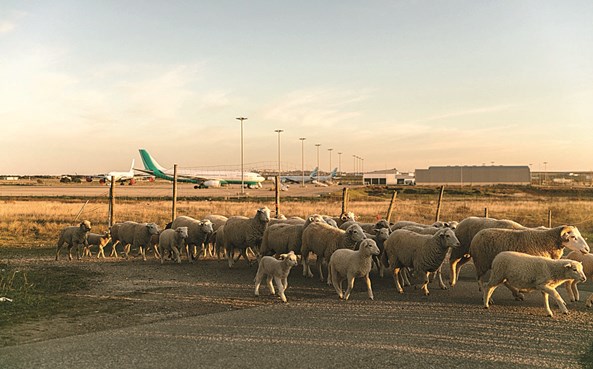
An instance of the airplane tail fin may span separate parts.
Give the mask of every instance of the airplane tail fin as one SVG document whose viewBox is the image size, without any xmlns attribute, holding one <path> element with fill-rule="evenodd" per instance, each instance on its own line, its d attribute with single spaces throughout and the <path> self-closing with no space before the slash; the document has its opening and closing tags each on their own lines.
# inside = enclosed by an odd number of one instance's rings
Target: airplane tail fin
<svg viewBox="0 0 593 369">
<path fill-rule="evenodd" d="M 165 171 L 166 169 L 160 165 L 159 164 L 145 149 L 139 149 L 140 155 L 142 159 L 143 164 L 146 170 L 149 170 L 155 173 L 161 172 L 161 173 Z"/>
<path fill-rule="evenodd" d="M 132 159 L 131 166 L 129 172 L 133 173 L 134 169 L 135 159 Z"/>
<path fill-rule="evenodd" d="M 338 170 L 337 166 L 330 174 L 330 178 L 332 178 L 336 176 L 337 174 L 337 168 Z"/>
<path fill-rule="evenodd" d="M 310 173 L 310 177 L 316 177 L 318 173 L 318 167 L 315 167 L 313 171 Z"/>
</svg>

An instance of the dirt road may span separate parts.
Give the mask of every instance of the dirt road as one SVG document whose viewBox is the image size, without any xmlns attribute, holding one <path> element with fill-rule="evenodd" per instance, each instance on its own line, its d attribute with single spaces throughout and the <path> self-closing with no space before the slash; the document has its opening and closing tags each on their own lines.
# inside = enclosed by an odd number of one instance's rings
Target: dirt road
<svg viewBox="0 0 593 369">
<path fill-rule="evenodd" d="M 585 308 L 583 303 L 569 304 L 569 314 L 546 318 L 541 294 L 529 294 L 525 302 L 515 302 L 504 288 L 499 288 L 494 295 L 495 303 L 490 310 L 483 309 L 471 266 L 464 268 L 459 285 L 452 290 L 441 290 L 433 283 L 430 297 L 423 297 L 419 291 L 409 287 L 404 295 L 396 294 L 391 277 L 380 278 L 373 272 L 372 277 L 375 301 L 367 300 L 364 284 L 358 279 L 350 301 L 340 301 L 332 288 L 316 279 L 304 279 L 298 266 L 289 276 L 288 305 L 269 295 L 264 285 L 260 298 L 253 297 L 253 279 L 256 269 L 241 261 L 230 271 L 224 261 L 202 260 L 195 264 L 161 265 L 154 259 L 144 262 L 137 258 L 129 261 L 109 259 L 105 261 L 54 262 L 49 255 L 35 260 L 10 260 L 15 263 L 78 268 L 95 272 L 97 277 L 88 290 L 78 292 L 79 297 L 95 299 L 98 307 L 88 314 L 66 311 L 47 320 L 20 325 L 2 336 L 11 335 L 17 345 L 0 348 L 0 368 L 101 368 L 256 367 L 260 368 L 295 367 L 374 368 L 403 366 L 413 368 L 439 367 L 474 368 L 504 367 L 573 368 L 583 365 L 592 357 L 593 310 Z M 563 288 L 560 293 L 566 298 Z"/>
</svg>

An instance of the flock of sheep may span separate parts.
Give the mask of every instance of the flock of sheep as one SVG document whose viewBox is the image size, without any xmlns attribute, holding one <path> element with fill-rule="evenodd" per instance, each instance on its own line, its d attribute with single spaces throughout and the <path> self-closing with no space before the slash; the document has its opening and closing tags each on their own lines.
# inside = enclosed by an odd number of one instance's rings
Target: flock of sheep
<svg viewBox="0 0 593 369">
<path fill-rule="evenodd" d="M 249 250 L 257 257 L 258 267 L 255 278 L 255 295 L 259 296 L 259 288 L 265 276 L 269 292 L 276 294 L 272 281 L 276 283 L 279 297 L 286 303 L 285 291 L 288 286 L 288 274 L 300 260 L 304 277 L 314 277 L 309 261 L 310 253 L 316 254 L 316 270 L 319 278 L 335 288 L 339 298 L 348 300 L 356 278 L 363 278 L 366 282 L 369 298 L 374 299 L 371 284 L 370 273 L 374 265 L 381 278 L 386 268 L 392 272 L 397 291 L 403 293 L 413 274 L 422 277 L 422 293 L 429 295 L 428 285 L 432 278 L 437 278 L 440 288 L 447 289 L 440 272 L 448 257 L 450 272 L 450 287 L 456 285 L 461 267 L 471 259 L 474 265 L 485 308 L 490 307 L 492 293 L 497 286 L 504 284 L 517 300 L 522 300 L 526 291 L 541 290 L 547 314 L 553 316 L 547 299 L 551 295 L 561 311 L 567 313 L 566 303 L 555 289 L 564 282 L 572 302 L 580 300 L 577 284 L 593 278 L 593 257 L 586 242 L 576 227 L 565 225 L 553 228 L 527 228 L 513 221 L 488 218 L 470 217 L 458 222 L 437 222 L 429 225 L 406 221 L 391 224 L 383 219 L 373 223 L 359 223 L 351 212 L 335 217 L 314 214 L 305 219 L 298 217 L 271 219 L 269 208 L 256 209 L 254 217 L 209 215 L 200 220 L 181 215 L 161 231 L 155 223 L 117 222 L 104 234 L 92 234 L 89 220 L 62 230 L 59 237 L 56 255 L 57 261 L 63 245 L 68 245 L 68 258 L 72 259 L 71 250 L 76 247 L 78 258 L 90 254 L 90 246 L 98 246 L 98 257 L 105 257 L 104 246 L 112 244 L 111 256 L 117 256 L 116 246 L 120 244 L 127 259 L 133 246 L 146 261 L 146 250 L 153 247 L 155 255 L 163 264 L 167 259 L 180 263 L 183 252 L 190 262 L 207 252 L 219 258 L 225 254 L 230 268 L 242 257 L 250 263 Z M 593 294 L 585 301 L 588 307 L 593 306 Z M 489 282 L 484 286 L 484 276 L 491 270 Z M 344 280 L 348 281 L 346 292 L 342 288 Z M 327 278 L 324 278 L 324 266 L 327 266 Z M 563 257 L 565 248 L 572 252 Z"/>
</svg>

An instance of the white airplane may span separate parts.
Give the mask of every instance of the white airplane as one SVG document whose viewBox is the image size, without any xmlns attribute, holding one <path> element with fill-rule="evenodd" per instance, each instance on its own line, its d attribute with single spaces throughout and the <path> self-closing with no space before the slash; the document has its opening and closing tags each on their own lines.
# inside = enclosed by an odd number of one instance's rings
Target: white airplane
<svg viewBox="0 0 593 369">
<path fill-rule="evenodd" d="M 129 171 L 112 171 L 107 173 L 89 176 L 86 177 L 87 182 L 91 182 L 95 178 L 99 179 L 99 182 L 102 184 L 113 181 L 123 184 L 127 181 L 131 185 L 135 183 L 134 165 L 135 161 L 133 158 L 132 161 L 131 166 Z"/>
<path fill-rule="evenodd" d="M 318 169 L 317 167 L 308 175 L 302 176 L 280 176 L 280 179 L 281 183 L 287 183 L 285 182 L 298 184 L 301 183 L 311 183 L 317 175 L 318 173 Z"/>
<path fill-rule="evenodd" d="M 318 186 L 326 186 L 329 184 L 331 184 L 334 179 L 338 179 L 339 178 L 337 175 L 337 168 L 338 170 L 337 166 L 329 175 L 324 176 L 320 176 L 318 175 L 313 178 L 312 179 L 312 183 Z"/>
<path fill-rule="evenodd" d="M 240 171 L 210 171 L 190 169 L 177 169 L 178 182 L 186 182 L 195 184 L 194 188 L 220 187 L 229 184 L 243 184 L 250 188 L 261 188 L 265 178 L 257 173 L 251 172 L 243 172 L 243 179 Z M 158 178 L 173 180 L 173 169 L 167 169 L 163 167 L 144 149 L 139 149 L 145 170 L 135 169 L 153 175 Z"/>
</svg>

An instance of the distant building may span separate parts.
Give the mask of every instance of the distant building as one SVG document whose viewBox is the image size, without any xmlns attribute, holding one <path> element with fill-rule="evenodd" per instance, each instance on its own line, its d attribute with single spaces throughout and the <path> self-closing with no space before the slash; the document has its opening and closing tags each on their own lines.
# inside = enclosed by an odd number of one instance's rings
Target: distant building
<svg viewBox="0 0 593 369">
<path fill-rule="evenodd" d="M 531 185 L 531 175 L 529 166 L 436 166 L 425 169 L 416 169 L 415 174 L 416 184 L 421 185 L 493 185 L 500 184 L 527 185 Z"/>
<path fill-rule="evenodd" d="M 0 176 L 0 180 L 15 181 L 19 180 L 19 177 L 17 176 L 2 176 L 1 178 Z"/>
<path fill-rule="evenodd" d="M 415 185 L 415 179 L 413 173 L 401 173 L 395 169 L 391 169 L 389 170 L 382 170 L 366 173 L 363 174 L 363 180 L 364 184 L 371 185 Z"/>
</svg>

